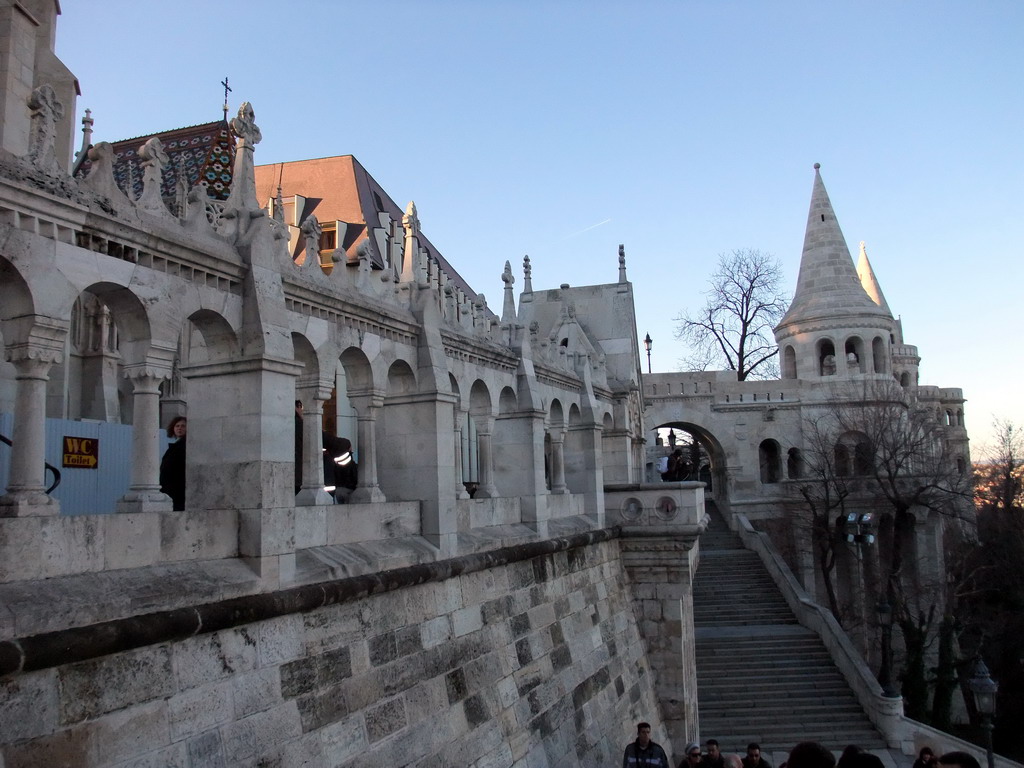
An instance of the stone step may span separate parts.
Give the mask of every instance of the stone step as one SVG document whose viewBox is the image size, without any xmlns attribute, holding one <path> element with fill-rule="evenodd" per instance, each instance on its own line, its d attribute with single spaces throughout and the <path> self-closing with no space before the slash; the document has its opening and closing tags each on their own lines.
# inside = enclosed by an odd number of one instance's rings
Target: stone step
<svg viewBox="0 0 1024 768">
<path fill-rule="evenodd" d="M 869 748 L 885 748 L 884 742 L 866 716 L 817 634 L 799 627 L 795 617 L 756 553 L 744 549 L 738 536 L 729 531 L 713 503 L 706 504 L 710 520 L 709 532 L 701 536 L 701 560 L 694 580 L 693 597 L 698 704 L 702 738 L 718 738 L 724 751 L 743 753 L 748 742 L 759 742 L 763 752 L 787 751 L 800 740 L 816 740 L 839 752 L 850 742 Z"/>
</svg>

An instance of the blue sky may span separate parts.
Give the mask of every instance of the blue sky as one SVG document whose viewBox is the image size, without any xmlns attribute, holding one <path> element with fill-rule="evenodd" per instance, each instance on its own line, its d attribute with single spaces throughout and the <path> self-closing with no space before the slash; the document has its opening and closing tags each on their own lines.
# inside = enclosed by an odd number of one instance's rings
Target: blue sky
<svg viewBox="0 0 1024 768">
<path fill-rule="evenodd" d="M 906 341 L 920 347 L 922 384 L 963 387 L 975 456 L 988 437 L 993 415 L 1024 423 L 1019 347 L 1024 239 L 1024 2 L 661 2 L 426 0 L 415 2 L 180 2 L 64 0 L 56 51 L 82 82 L 78 110 L 93 109 L 95 140 L 114 140 L 216 119 L 222 114 L 220 79 L 230 77 L 232 114 L 243 99 L 252 102 L 264 137 L 255 155 L 258 164 L 353 153 L 400 205 L 415 199 L 425 233 L 467 280 L 500 311 L 502 265 L 510 259 L 520 288 L 522 256 L 530 254 L 535 288 L 616 281 L 618 243 L 626 244 L 628 277 L 635 284 L 639 334 L 651 333 L 655 370 L 677 370 L 686 351 L 674 338 L 676 314 L 699 303 L 718 254 L 750 246 L 780 257 L 790 291 L 795 284 L 816 161 L 853 254 L 863 239 L 892 312 L 902 316 Z"/>
</svg>

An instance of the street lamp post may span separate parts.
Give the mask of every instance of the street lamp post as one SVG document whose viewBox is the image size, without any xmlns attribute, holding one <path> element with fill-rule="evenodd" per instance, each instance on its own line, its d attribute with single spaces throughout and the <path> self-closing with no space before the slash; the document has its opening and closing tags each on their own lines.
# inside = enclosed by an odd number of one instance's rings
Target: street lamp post
<svg viewBox="0 0 1024 768">
<path fill-rule="evenodd" d="M 996 695 L 998 691 L 998 683 L 992 680 L 984 661 L 979 657 L 969 684 L 970 689 L 973 693 L 976 707 L 982 721 L 982 726 L 986 735 L 986 752 L 988 768 L 994 768 L 993 739 L 993 722 L 996 704 Z"/>
<path fill-rule="evenodd" d="M 648 364 L 648 373 L 651 374 L 651 350 L 653 342 L 648 332 L 644 340 L 644 344 L 647 356 Z"/>
<path fill-rule="evenodd" d="M 883 690 L 883 695 L 889 698 L 898 698 L 899 694 L 894 687 L 892 677 L 892 632 L 893 614 L 892 607 L 883 596 L 876 605 L 876 610 L 881 631 L 881 662 L 879 672 L 879 682 Z"/>
</svg>

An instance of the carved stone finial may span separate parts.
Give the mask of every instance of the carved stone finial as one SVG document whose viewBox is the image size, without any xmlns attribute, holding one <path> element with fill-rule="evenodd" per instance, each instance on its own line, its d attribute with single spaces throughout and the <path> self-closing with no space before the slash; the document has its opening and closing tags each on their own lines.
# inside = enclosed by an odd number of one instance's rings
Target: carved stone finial
<svg viewBox="0 0 1024 768">
<path fill-rule="evenodd" d="M 515 302 L 513 292 L 514 277 L 512 273 L 510 262 L 506 260 L 504 269 L 501 278 L 505 285 L 503 301 L 503 308 L 501 320 L 503 324 L 509 325 L 515 322 L 516 318 Z"/>
<path fill-rule="evenodd" d="M 279 184 L 277 188 L 277 193 L 274 200 L 273 213 L 273 218 L 280 223 L 284 225 L 284 205 L 281 185 Z"/>
<path fill-rule="evenodd" d="M 253 156 L 255 145 L 261 141 L 262 135 L 255 121 L 253 108 L 249 102 L 244 102 L 239 108 L 237 116 L 231 120 L 231 128 L 238 139 L 230 194 L 224 206 L 226 210 L 247 212 L 242 217 L 234 217 L 238 228 L 235 234 L 239 236 L 244 234 L 249 218 L 266 215 L 257 199 L 255 187 L 255 177 Z"/>
<path fill-rule="evenodd" d="M 622 283 L 627 282 L 625 263 L 625 253 L 624 244 L 620 244 L 618 250 L 619 274 L 619 282 Z"/>
<path fill-rule="evenodd" d="M 87 156 L 90 162 L 90 168 L 89 175 L 82 181 L 83 185 L 98 195 L 126 204 L 128 200 L 120 188 L 116 184 L 113 172 L 114 160 L 114 151 L 112 145 L 107 142 L 100 142 L 87 149 Z"/>
<path fill-rule="evenodd" d="M 42 171 L 49 173 L 56 173 L 60 171 L 55 152 L 56 123 L 63 118 L 65 110 L 63 104 L 57 100 L 53 87 L 48 84 L 44 84 L 34 89 L 28 100 L 28 106 L 32 110 L 29 149 L 29 160 Z"/>
<path fill-rule="evenodd" d="M 402 220 L 402 224 L 408 235 L 410 233 L 414 236 L 418 236 L 420 229 L 420 224 L 417 209 L 414 201 L 410 201 L 407 206 L 405 213 Z"/>
<path fill-rule="evenodd" d="M 305 241 L 305 261 L 303 266 L 307 268 L 311 268 L 315 267 L 320 270 L 320 240 L 323 230 L 316 216 L 311 214 L 305 220 L 300 227 L 300 231 L 304 237 Z"/>
<path fill-rule="evenodd" d="M 532 268 L 529 256 L 525 255 L 523 260 L 524 278 L 524 286 L 523 293 L 532 293 Z"/>
<path fill-rule="evenodd" d="M 231 120 L 231 128 L 241 140 L 243 146 L 252 147 L 260 142 L 262 138 L 262 134 L 254 119 L 254 110 L 249 102 L 244 102 L 239 108 L 237 116 Z"/>
</svg>

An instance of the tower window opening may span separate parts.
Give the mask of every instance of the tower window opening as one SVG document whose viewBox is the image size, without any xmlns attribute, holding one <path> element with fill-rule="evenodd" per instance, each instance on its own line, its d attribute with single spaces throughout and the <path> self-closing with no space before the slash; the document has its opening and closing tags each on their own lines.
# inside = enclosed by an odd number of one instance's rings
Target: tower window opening
<svg viewBox="0 0 1024 768">
<path fill-rule="evenodd" d="M 821 214 L 821 221 L 823 222 L 825 221 L 825 217 L 824 214 Z"/>
</svg>

